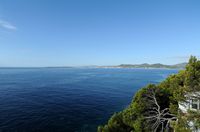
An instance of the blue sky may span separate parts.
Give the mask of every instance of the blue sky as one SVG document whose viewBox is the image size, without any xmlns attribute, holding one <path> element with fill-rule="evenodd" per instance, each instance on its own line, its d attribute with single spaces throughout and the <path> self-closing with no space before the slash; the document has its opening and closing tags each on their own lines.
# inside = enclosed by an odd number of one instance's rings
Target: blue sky
<svg viewBox="0 0 200 132">
<path fill-rule="evenodd" d="M 173 64 L 187 61 L 188 56 L 193 55 L 199 56 L 200 50 L 200 0 L 110 0 L 24 0 L 0 0 L 0 66 L 70 66 L 93 65 L 115 65 L 123 63 L 129 64 L 142 63 L 156 63 Z"/>
</svg>

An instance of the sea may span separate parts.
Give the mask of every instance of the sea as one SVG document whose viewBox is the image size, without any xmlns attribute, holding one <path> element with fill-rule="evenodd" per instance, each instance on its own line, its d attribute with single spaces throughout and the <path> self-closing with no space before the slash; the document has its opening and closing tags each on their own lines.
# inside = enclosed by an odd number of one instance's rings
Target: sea
<svg viewBox="0 0 200 132">
<path fill-rule="evenodd" d="M 0 132 L 96 132 L 98 125 L 102 125 L 106 123 L 113 113 L 118 112 L 128 106 L 133 98 L 134 94 L 140 89 L 150 83 L 157 84 L 169 76 L 178 72 L 176 69 L 143 69 L 109 68 L 0 68 Z"/>
</svg>

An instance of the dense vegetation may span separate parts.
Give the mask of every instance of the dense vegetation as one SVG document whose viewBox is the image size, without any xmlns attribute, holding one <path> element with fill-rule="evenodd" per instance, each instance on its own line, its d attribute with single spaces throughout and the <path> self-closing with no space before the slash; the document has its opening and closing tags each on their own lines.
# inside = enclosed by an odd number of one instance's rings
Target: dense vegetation
<svg viewBox="0 0 200 132">
<path fill-rule="evenodd" d="M 172 75 L 158 85 L 151 84 L 139 90 L 135 95 L 129 107 L 120 112 L 116 113 L 111 117 L 106 125 L 98 127 L 98 132 L 148 132 L 152 131 L 159 132 L 171 131 L 182 132 L 189 132 L 200 127 L 200 116 L 199 111 L 189 111 L 186 115 L 179 110 L 178 103 L 186 101 L 186 95 L 191 92 L 200 91 L 200 61 L 195 57 L 191 56 L 190 60 L 186 66 L 185 70 L 181 70 L 178 74 Z M 194 122 L 193 128 L 189 125 L 189 120 Z"/>
</svg>

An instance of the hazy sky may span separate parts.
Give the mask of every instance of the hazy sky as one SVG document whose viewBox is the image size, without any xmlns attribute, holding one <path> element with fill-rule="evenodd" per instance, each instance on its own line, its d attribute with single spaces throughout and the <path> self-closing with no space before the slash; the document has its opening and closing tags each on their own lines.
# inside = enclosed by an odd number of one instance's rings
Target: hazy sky
<svg viewBox="0 0 200 132">
<path fill-rule="evenodd" d="M 199 56 L 200 52 L 200 0 L 110 0 L 0 0 L 0 66 L 69 66 L 92 65 L 114 65 L 124 63 L 157 63 L 172 64 L 187 61 L 189 55 L 194 55 Z"/>
</svg>

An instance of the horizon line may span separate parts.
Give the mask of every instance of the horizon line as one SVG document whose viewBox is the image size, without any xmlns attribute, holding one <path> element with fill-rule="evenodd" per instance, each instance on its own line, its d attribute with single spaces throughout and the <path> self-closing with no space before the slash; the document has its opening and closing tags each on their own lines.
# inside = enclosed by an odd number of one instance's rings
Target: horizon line
<svg viewBox="0 0 200 132">
<path fill-rule="evenodd" d="M 106 67 L 113 66 L 128 65 L 138 65 L 147 64 L 151 65 L 155 64 L 159 64 L 171 66 L 179 64 L 188 63 L 186 62 L 180 62 L 182 63 L 170 64 L 156 63 L 137 63 L 139 64 L 135 63 L 137 64 L 125 63 L 114 65 L 83 65 L 77 66 L 79 65 L 75 66 L 0 66 L 0 68 L 69 68 L 84 67 Z"/>
</svg>

